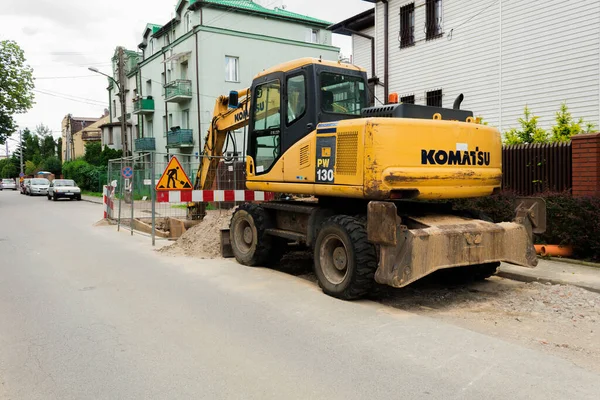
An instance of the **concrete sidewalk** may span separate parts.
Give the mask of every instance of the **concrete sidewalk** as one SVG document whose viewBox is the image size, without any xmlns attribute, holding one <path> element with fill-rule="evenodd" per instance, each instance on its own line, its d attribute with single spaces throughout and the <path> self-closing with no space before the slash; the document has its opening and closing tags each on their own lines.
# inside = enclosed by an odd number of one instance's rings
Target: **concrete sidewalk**
<svg viewBox="0 0 600 400">
<path fill-rule="evenodd" d="M 497 275 L 502 277 L 520 281 L 529 282 L 536 281 L 544 283 L 563 284 L 577 286 L 595 292 L 600 293 L 600 268 L 591 267 L 558 261 L 540 259 L 537 267 L 531 269 L 503 263 L 498 269 Z"/>
</svg>

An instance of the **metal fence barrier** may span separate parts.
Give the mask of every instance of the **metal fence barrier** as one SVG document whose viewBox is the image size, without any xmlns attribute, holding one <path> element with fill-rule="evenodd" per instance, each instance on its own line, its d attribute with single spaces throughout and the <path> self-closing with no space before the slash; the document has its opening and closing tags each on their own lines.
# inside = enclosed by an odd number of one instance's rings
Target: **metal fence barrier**
<svg viewBox="0 0 600 400">
<path fill-rule="evenodd" d="M 146 233 L 150 235 L 154 244 L 156 236 L 156 229 L 161 229 L 167 218 L 186 219 L 195 219 L 188 207 L 188 202 L 192 200 L 192 191 L 187 191 L 185 196 L 177 195 L 173 192 L 156 191 L 156 186 L 172 157 L 176 156 L 191 184 L 194 188 L 197 172 L 201 159 L 195 155 L 183 154 L 149 153 L 135 156 L 111 160 L 108 164 L 105 193 L 106 193 L 105 208 L 110 210 L 105 213 L 106 217 L 117 224 L 118 230 L 123 226 L 128 227 L 133 235 L 134 229 L 143 231 L 148 225 L 152 231 Z M 239 155 L 231 157 L 214 157 L 220 160 L 216 167 L 215 180 L 211 189 L 200 199 L 193 200 L 207 202 L 207 210 L 229 209 L 244 202 L 247 197 L 233 196 L 219 196 L 220 192 L 245 192 L 245 159 Z M 194 191 L 194 198 L 199 192 Z M 256 200 L 261 200 L 259 193 Z M 111 209 L 106 203 L 112 205 Z"/>
</svg>

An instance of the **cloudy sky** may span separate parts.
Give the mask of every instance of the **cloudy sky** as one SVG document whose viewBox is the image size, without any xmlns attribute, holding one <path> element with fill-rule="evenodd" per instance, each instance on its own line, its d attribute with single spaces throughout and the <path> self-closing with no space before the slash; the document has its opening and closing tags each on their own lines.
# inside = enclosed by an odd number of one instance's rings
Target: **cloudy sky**
<svg viewBox="0 0 600 400">
<path fill-rule="evenodd" d="M 49 126 L 55 136 L 60 136 L 61 119 L 68 113 L 84 117 L 99 117 L 107 106 L 106 79 L 89 71 L 87 66 L 93 66 L 107 73 L 110 69 L 110 60 L 117 44 L 134 50 L 141 41 L 142 32 L 147 22 L 163 24 L 169 21 L 175 8 L 176 0 L 103 0 L 99 2 L 76 0 L 2 0 L 2 11 L 0 15 L 0 40 L 13 39 L 24 49 L 28 63 L 34 68 L 36 105 L 26 114 L 18 115 L 16 119 L 20 127 L 33 129 L 39 122 Z M 372 3 L 359 0 L 258 0 L 271 8 L 284 4 L 289 11 L 297 12 L 333 22 L 338 22 L 372 7 Z M 349 38 L 334 35 L 334 45 L 341 47 L 343 55 L 349 55 L 351 51 Z M 10 147 L 14 148 L 15 141 L 9 141 Z M 6 153 L 3 145 L 0 154 Z"/>
</svg>

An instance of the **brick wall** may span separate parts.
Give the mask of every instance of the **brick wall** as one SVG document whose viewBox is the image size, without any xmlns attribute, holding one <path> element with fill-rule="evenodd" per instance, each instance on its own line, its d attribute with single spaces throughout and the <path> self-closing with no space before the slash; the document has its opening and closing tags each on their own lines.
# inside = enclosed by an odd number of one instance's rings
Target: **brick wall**
<svg viewBox="0 0 600 400">
<path fill-rule="evenodd" d="M 600 133 L 584 134 L 572 136 L 572 190 L 573 196 L 581 197 L 582 196 L 600 196 Z"/>
</svg>

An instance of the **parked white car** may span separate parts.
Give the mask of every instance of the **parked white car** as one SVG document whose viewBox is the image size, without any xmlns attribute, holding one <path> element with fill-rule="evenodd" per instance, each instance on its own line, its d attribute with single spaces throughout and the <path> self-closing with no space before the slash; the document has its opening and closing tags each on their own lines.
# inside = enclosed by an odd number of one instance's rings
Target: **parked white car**
<svg viewBox="0 0 600 400">
<path fill-rule="evenodd" d="M 47 178 L 32 178 L 29 183 L 28 192 L 29 196 L 39 195 L 43 195 L 47 196 L 48 194 L 50 182 Z"/>
<path fill-rule="evenodd" d="M 81 191 L 74 181 L 69 179 L 56 179 L 50 183 L 50 184 L 47 196 L 48 200 L 52 200 L 56 201 L 60 198 L 67 198 L 72 199 L 81 200 Z"/>
<path fill-rule="evenodd" d="M 15 180 L 13 179 L 2 179 L 0 182 L 0 190 L 5 190 L 3 189 L 10 190 L 17 190 L 17 186 Z"/>
</svg>

